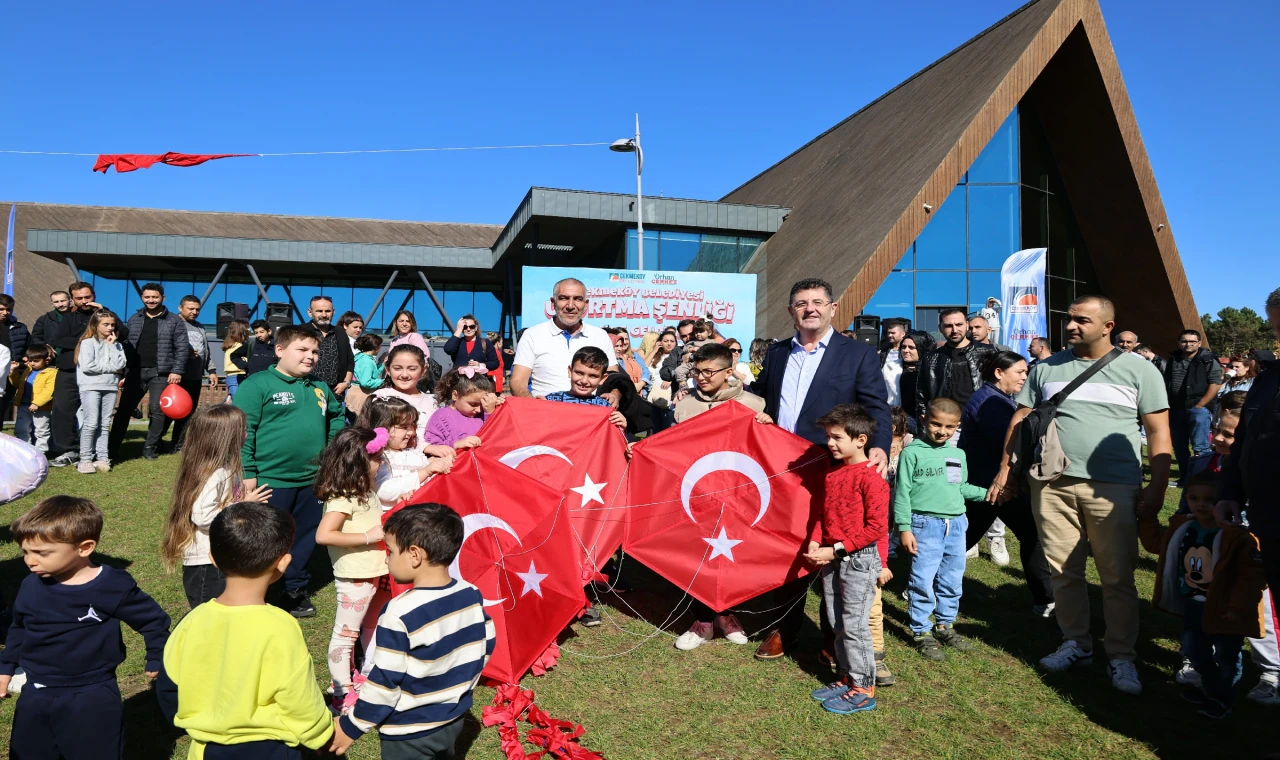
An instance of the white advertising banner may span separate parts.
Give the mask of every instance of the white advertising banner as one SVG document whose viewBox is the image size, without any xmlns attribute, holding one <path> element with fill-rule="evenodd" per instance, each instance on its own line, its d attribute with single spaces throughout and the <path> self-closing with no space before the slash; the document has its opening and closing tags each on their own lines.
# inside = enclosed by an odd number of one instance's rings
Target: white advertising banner
<svg viewBox="0 0 1280 760">
<path fill-rule="evenodd" d="M 1047 294 L 1045 286 L 1046 248 L 1034 248 L 1015 252 L 1004 262 L 1001 272 L 1001 292 L 1004 315 L 1000 341 L 1024 356 L 1029 356 L 1029 346 L 1032 339 L 1039 336 L 1047 336 Z"/>
</svg>

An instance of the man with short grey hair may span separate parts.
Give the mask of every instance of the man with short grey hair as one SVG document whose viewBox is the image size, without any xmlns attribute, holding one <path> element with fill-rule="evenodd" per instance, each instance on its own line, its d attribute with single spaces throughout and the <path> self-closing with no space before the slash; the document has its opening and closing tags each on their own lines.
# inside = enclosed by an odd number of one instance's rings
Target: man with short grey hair
<svg viewBox="0 0 1280 760">
<path fill-rule="evenodd" d="M 1131 331 L 1122 331 L 1116 337 L 1116 346 L 1127 353 L 1132 353 L 1140 342 L 1137 334 Z"/>
<path fill-rule="evenodd" d="M 585 285 L 575 278 L 566 278 L 555 283 L 551 299 L 554 312 L 552 319 L 538 325 L 530 326 L 518 342 L 511 377 L 511 393 L 517 396 L 541 398 L 552 392 L 570 390 L 569 369 L 573 355 L 580 349 L 589 346 L 600 348 L 609 359 L 610 370 L 617 366 L 612 337 L 601 328 L 582 322 L 589 308 L 589 299 Z"/>
</svg>

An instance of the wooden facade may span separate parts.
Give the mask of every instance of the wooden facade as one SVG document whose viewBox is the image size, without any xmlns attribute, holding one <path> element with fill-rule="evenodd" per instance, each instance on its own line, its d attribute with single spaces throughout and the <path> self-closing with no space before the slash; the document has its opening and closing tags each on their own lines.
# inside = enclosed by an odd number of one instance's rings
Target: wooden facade
<svg viewBox="0 0 1280 760">
<path fill-rule="evenodd" d="M 790 284 L 805 277 L 822 276 L 834 284 L 839 302 L 835 323 L 846 326 L 863 308 L 931 218 L 926 203 L 936 211 L 1013 109 L 1025 98 L 1035 99 L 1103 292 L 1117 302 L 1119 324 L 1166 347 L 1183 327 L 1200 328 L 1200 321 L 1097 0 L 1034 0 L 726 196 L 724 201 L 781 204 L 793 209 L 787 222 L 763 248 L 749 270 L 762 275 L 757 322 L 761 334 L 783 336 L 792 330 L 785 308 Z"/>
</svg>

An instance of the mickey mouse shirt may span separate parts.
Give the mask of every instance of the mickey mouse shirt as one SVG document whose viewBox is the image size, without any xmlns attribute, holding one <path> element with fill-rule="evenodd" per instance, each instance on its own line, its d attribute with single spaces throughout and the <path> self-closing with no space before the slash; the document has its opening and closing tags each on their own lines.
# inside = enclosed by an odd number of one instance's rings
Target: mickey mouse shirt
<svg viewBox="0 0 1280 760">
<path fill-rule="evenodd" d="M 1205 601 L 1213 576 L 1213 549 L 1216 537 L 1221 532 L 1218 527 L 1206 529 L 1192 523 L 1185 532 L 1178 550 L 1179 567 L 1181 571 L 1179 578 L 1179 590 L 1182 595 L 1196 601 Z"/>
</svg>

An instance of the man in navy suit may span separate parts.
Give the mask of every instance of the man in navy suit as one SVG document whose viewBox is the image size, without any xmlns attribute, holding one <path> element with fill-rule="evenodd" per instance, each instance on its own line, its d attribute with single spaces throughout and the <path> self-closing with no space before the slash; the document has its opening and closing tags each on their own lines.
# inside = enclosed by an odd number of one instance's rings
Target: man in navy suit
<svg viewBox="0 0 1280 760">
<path fill-rule="evenodd" d="M 856 403 L 863 406 L 876 422 L 875 433 L 868 445 L 869 463 L 883 475 L 887 470 L 892 437 L 892 425 L 885 384 L 877 351 L 870 345 L 845 337 L 830 326 L 837 307 L 830 284 L 820 279 L 804 279 L 791 286 L 788 308 L 797 330 L 791 339 L 775 343 L 766 353 L 763 368 L 752 387 L 766 402 L 765 412 L 780 426 L 818 445 L 826 447 L 826 431 L 815 421 L 838 404 Z M 786 647 L 794 643 L 804 618 L 803 604 L 796 604 L 765 639 L 755 654 L 758 659 L 773 659 L 782 656 Z M 807 587 L 808 579 L 801 579 L 776 591 L 778 600 L 795 598 Z"/>
</svg>

